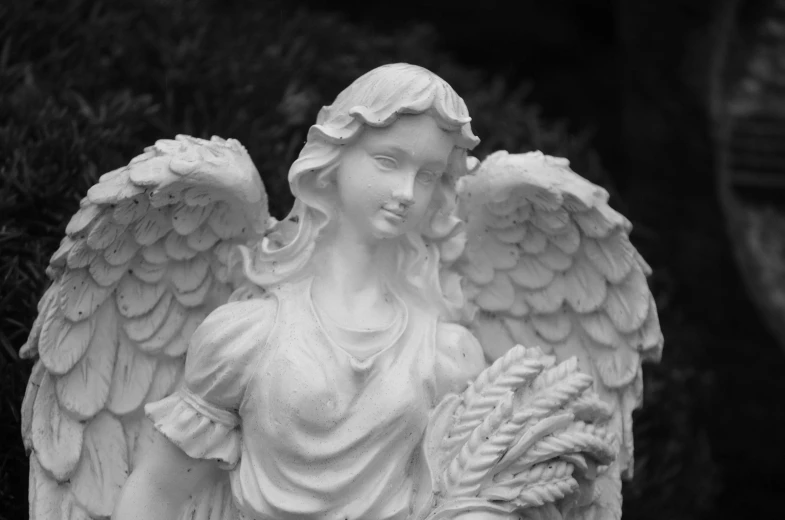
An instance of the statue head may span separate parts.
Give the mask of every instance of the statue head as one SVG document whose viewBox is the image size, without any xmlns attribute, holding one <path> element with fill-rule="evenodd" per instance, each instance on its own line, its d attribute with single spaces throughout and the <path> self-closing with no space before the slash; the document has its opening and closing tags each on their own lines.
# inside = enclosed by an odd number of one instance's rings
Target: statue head
<svg viewBox="0 0 785 520">
<path fill-rule="evenodd" d="M 360 77 L 338 95 L 332 104 L 322 108 L 308 134 L 306 143 L 289 171 L 289 183 L 296 200 L 292 211 L 277 237 L 271 237 L 261 253 L 262 257 L 275 258 L 276 275 L 264 275 L 264 280 L 285 279 L 294 274 L 312 254 L 316 238 L 338 220 L 340 211 L 346 209 L 338 201 L 338 175 L 342 162 L 363 139 L 364 131 L 390 129 L 399 120 L 426 116 L 432 120 L 432 128 L 448 137 L 453 146 L 435 176 L 427 207 L 416 228 L 407 230 L 403 241 L 410 254 L 407 264 L 416 263 L 415 257 L 429 258 L 432 262 L 438 259 L 438 254 L 427 255 L 427 240 L 449 234 L 451 223 L 458 223 L 454 215 L 454 187 L 456 179 L 467 173 L 467 151 L 478 145 L 479 139 L 472 133 L 467 106 L 450 85 L 435 74 L 419 66 L 399 63 L 381 66 Z M 269 264 L 246 273 L 258 283 L 262 280 L 252 275 L 270 268 Z"/>
</svg>

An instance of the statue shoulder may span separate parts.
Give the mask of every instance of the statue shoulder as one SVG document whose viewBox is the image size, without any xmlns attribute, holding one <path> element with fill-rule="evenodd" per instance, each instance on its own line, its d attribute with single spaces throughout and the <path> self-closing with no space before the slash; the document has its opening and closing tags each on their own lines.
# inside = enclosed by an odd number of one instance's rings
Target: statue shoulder
<svg viewBox="0 0 785 520">
<path fill-rule="evenodd" d="M 274 293 L 268 293 L 258 298 L 230 302 L 219 307 L 209 314 L 191 337 L 186 360 L 186 373 L 189 366 L 206 365 L 219 366 L 225 363 L 250 363 L 260 354 L 275 324 L 278 311 L 278 299 Z"/>
<path fill-rule="evenodd" d="M 436 339 L 437 359 L 437 383 L 440 395 L 464 390 L 469 381 L 474 380 L 481 371 L 486 368 L 486 364 L 482 348 L 479 342 L 469 330 L 461 325 L 449 322 L 439 322 L 437 328 Z"/>
</svg>

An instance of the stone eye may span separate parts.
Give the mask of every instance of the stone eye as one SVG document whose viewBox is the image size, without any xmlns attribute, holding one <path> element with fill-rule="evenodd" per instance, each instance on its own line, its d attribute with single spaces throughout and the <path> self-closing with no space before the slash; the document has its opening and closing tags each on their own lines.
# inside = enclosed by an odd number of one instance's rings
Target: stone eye
<svg viewBox="0 0 785 520">
<path fill-rule="evenodd" d="M 385 169 L 393 169 L 397 167 L 397 162 L 393 158 L 385 156 L 376 156 L 374 158 L 381 167 Z"/>
<path fill-rule="evenodd" d="M 433 183 L 440 177 L 437 173 L 430 171 L 422 171 L 417 174 L 417 178 L 420 183 L 428 185 Z"/>
</svg>

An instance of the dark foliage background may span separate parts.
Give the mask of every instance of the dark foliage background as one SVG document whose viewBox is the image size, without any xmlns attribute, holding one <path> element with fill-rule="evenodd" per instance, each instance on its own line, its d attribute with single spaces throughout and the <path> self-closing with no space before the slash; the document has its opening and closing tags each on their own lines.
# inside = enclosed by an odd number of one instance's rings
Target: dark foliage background
<svg viewBox="0 0 785 520">
<path fill-rule="evenodd" d="M 708 0 L 631 2 L 556 0 L 512 6 L 490 1 L 464 6 L 459 2 L 397 0 L 396 6 L 341 3 L 342 15 L 326 2 L 196 0 L 7 0 L 0 4 L 0 372 L 0 518 L 27 518 L 27 462 L 19 434 L 19 407 L 31 365 L 16 356 L 34 318 L 37 300 L 47 284 L 44 269 L 80 199 L 100 174 L 125 164 L 145 146 L 180 133 L 238 138 L 249 149 L 269 191 L 272 214 L 282 218 L 292 202 L 284 177 L 319 109 L 360 74 L 385 62 L 406 61 L 429 67 L 450 82 L 470 106 L 475 133 L 483 139 L 478 157 L 498 148 L 517 151 L 536 149 L 571 158 L 574 170 L 611 190 L 613 204 L 632 218 L 636 228 L 632 239 L 656 270 L 652 281 L 667 342 L 664 360 L 646 371 L 646 406 L 636 421 L 637 458 L 635 478 L 625 488 L 625 519 L 678 519 L 758 516 L 779 510 L 785 483 L 779 464 L 785 457 L 785 412 L 779 403 L 785 389 L 785 359 L 756 318 L 734 270 L 713 193 L 713 176 L 704 84 L 718 2 Z"/>
</svg>

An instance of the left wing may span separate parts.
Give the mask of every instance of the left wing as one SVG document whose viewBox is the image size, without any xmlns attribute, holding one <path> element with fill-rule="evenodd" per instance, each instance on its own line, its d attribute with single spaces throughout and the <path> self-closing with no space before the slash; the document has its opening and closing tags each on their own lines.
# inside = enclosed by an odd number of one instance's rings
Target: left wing
<svg viewBox="0 0 785 520">
<path fill-rule="evenodd" d="M 467 302 L 464 309 L 469 328 L 476 334 L 489 360 L 496 360 L 516 344 L 539 348 L 561 360 L 576 356 L 582 370 L 594 377 L 596 392 L 615 409 L 611 429 L 620 439 L 612 494 L 619 496 L 619 504 L 609 506 L 620 514 L 620 473 L 631 475 L 633 450 L 632 411 L 640 405 L 642 397 L 641 361 L 660 359 L 663 342 L 656 307 L 645 278 L 652 271 L 629 241 L 630 222 L 608 205 L 608 192 L 570 171 L 567 159 L 546 156 L 539 152 L 513 155 L 498 151 L 487 158 L 473 174 L 462 178 L 458 184 L 462 218 L 466 221 L 466 247 L 453 266 L 463 277 L 463 291 Z"/>
</svg>

